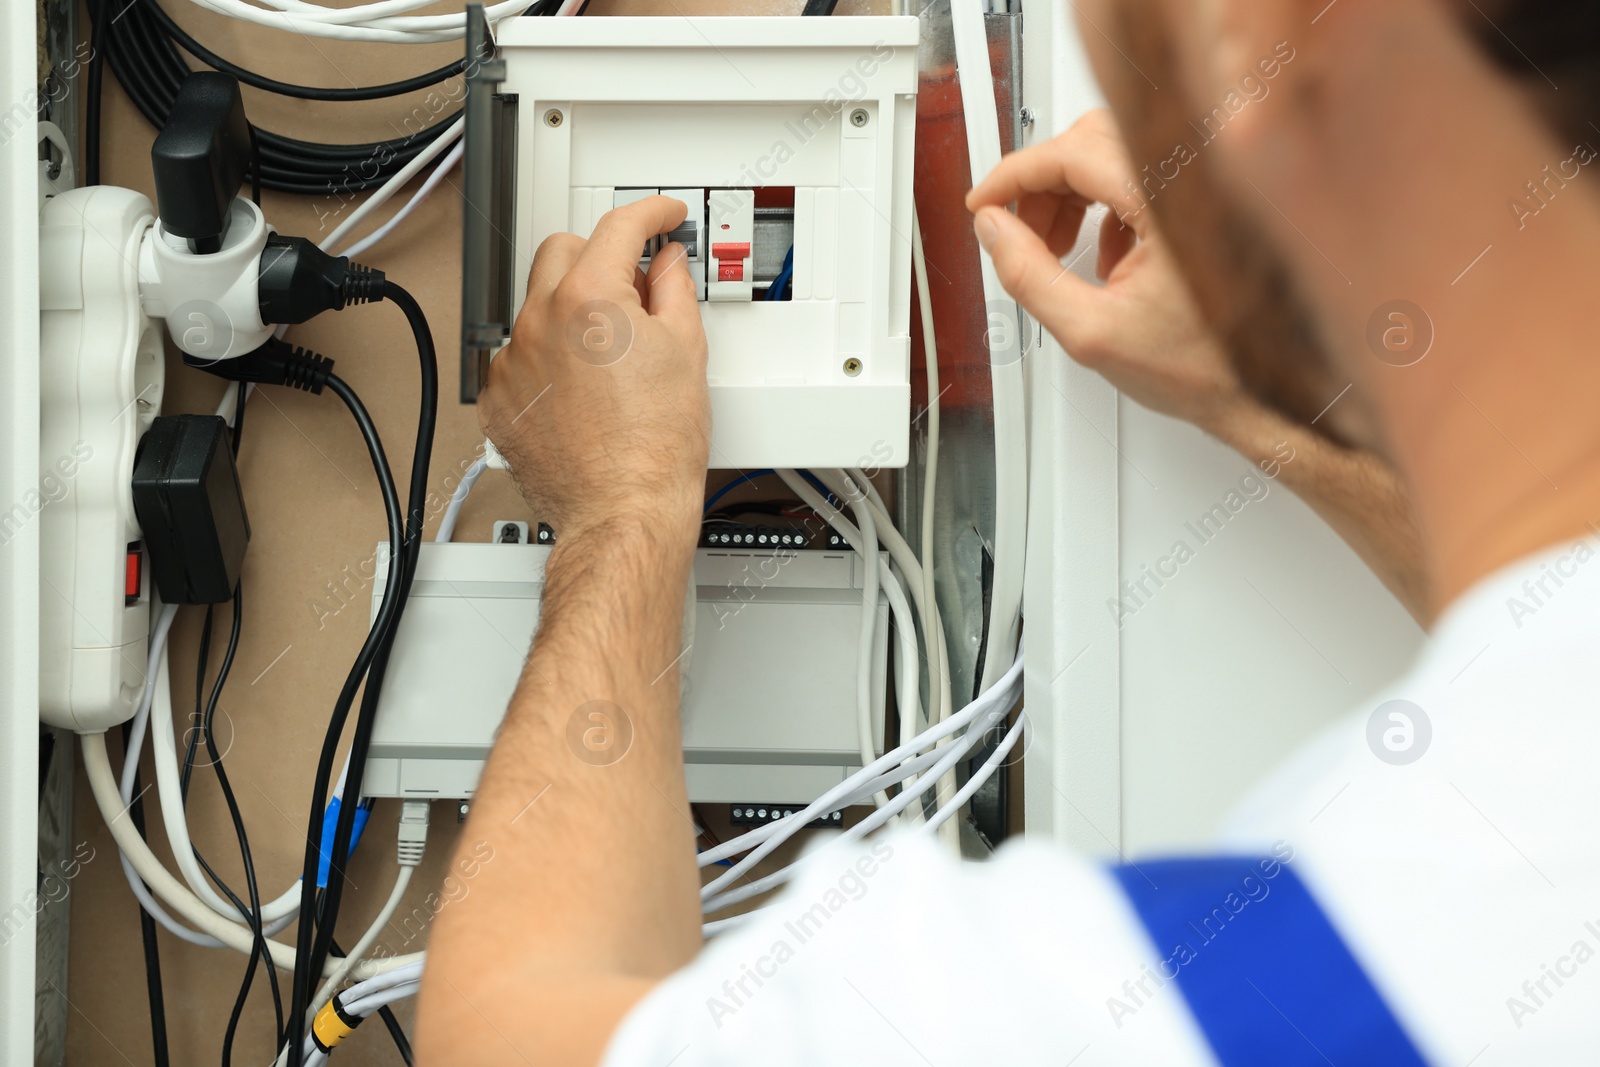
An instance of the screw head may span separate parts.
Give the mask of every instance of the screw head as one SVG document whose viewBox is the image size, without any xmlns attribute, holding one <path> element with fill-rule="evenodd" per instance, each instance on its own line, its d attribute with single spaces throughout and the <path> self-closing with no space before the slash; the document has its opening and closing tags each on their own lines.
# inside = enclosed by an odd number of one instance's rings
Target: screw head
<svg viewBox="0 0 1600 1067">
<path fill-rule="evenodd" d="M 843 365 L 844 372 L 849 376 L 853 377 L 860 374 L 862 367 L 861 361 L 858 358 L 852 357 L 846 360 Z"/>
<path fill-rule="evenodd" d="M 558 109 L 550 109 L 545 114 L 544 119 L 548 127 L 559 127 L 563 121 L 563 113 Z"/>
<path fill-rule="evenodd" d="M 869 113 L 864 109 L 857 108 L 851 113 L 850 120 L 855 127 L 863 127 L 869 122 Z"/>
</svg>

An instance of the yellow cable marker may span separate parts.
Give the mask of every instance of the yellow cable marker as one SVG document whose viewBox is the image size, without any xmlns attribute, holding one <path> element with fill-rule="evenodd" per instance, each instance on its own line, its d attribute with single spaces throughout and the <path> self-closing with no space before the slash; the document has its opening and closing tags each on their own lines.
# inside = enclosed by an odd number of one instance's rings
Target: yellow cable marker
<svg viewBox="0 0 1600 1067">
<path fill-rule="evenodd" d="M 322 1051 L 327 1052 L 352 1033 L 359 1018 L 348 1020 L 338 1006 L 336 997 L 317 1012 L 313 1023 L 312 1032 L 314 1041 Z"/>
</svg>

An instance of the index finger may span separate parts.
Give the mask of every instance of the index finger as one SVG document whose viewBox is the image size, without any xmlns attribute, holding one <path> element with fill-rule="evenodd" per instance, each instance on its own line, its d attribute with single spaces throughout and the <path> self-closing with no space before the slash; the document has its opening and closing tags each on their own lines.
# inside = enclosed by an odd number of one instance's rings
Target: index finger
<svg viewBox="0 0 1600 1067">
<path fill-rule="evenodd" d="M 659 195 L 654 195 L 609 211 L 600 219 L 572 271 L 596 280 L 610 282 L 619 295 L 624 289 L 633 294 L 635 304 L 639 303 L 634 281 L 643 249 L 650 238 L 673 230 L 686 219 L 688 208 L 682 201 Z"/>
<path fill-rule="evenodd" d="M 1082 211 L 1093 203 L 1102 203 L 1137 226 L 1144 215 L 1128 193 L 1126 183 L 1133 179 L 1133 170 L 1119 136 L 1104 117 L 1090 116 L 1081 121 L 1059 137 L 1006 156 L 994 170 L 967 195 L 967 207 L 974 211 L 984 206 L 1001 206 L 1043 194 L 1059 197 L 1067 207 Z"/>
</svg>

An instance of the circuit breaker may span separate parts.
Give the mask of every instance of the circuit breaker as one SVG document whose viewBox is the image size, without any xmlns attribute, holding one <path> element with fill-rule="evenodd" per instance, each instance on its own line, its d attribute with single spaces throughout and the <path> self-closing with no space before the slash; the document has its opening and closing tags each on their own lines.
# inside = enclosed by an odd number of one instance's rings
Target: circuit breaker
<svg viewBox="0 0 1600 1067">
<path fill-rule="evenodd" d="M 606 210 L 656 192 L 685 201 L 689 217 L 670 238 L 689 250 L 708 342 L 713 428 L 710 463 L 715 468 L 905 466 L 910 456 L 909 314 L 913 147 L 918 20 L 913 17 L 620 19 L 513 18 L 499 23 L 492 61 L 470 70 L 467 127 L 467 198 L 467 258 L 464 303 L 464 399 L 514 321 L 535 249 L 553 232 L 588 235 Z M 665 241 L 641 250 L 641 267 Z"/>
</svg>

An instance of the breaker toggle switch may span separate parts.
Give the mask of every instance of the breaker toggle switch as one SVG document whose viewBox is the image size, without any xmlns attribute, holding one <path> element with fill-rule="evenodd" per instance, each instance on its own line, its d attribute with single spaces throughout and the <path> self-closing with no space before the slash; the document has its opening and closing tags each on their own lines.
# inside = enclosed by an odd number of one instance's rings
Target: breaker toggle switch
<svg viewBox="0 0 1600 1067">
<path fill-rule="evenodd" d="M 712 254 L 718 265 L 717 280 L 721 282 L 746 282 L 745 267 L 751 256 L 751 247 L 749 243 L 712 243 Z"/>
<path fill-rule="evenodd" d="M 750 190 L 713 190 L 708 192 L 708 245 L 717 269 L 708 284 L 708 299 L 714 302 L 751 301 L 753 288 L 753 267 L 751 253 L 754 229 L 754 192 Z"/>
</svg>

